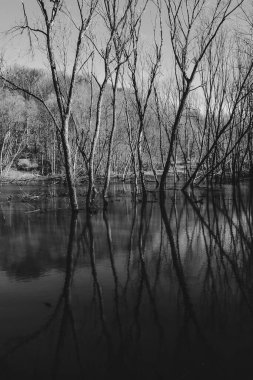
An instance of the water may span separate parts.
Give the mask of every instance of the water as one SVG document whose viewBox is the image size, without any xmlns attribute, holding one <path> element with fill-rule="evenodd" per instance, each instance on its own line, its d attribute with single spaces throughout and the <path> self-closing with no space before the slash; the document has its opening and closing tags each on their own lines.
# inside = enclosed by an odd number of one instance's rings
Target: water
<svg viewBox="0 0 253 380">
<path fill-rule="evenodd" d="M 170 190 L 167 195 L 165 207 L 161 210 L 155 193 L 150 193 L 146 205 L 132 197 L 129 190 L 119 192 L 110 201 L 107 216 L 99 212 L 90 218 L 82 210 L 75 219 L 66 207 L 69 200 L 58 196 L 63 190 L 59 188 L 26 187 L 25 192 L 33 196 L 32 200 L 23 197 L 25 188 L 1 186 L 0 206 L 0 379 L 133 379 L 251 379 L 253 367 L 253 276 L 252 192 L 249 183 L 235 189 L 228 185 L 209 191 L 202 189 L 189 196 Z M 42 196 L 48 192 L 52 196 Z M 12 198 L 7 200 L 11 192 Z"/>
</svg>

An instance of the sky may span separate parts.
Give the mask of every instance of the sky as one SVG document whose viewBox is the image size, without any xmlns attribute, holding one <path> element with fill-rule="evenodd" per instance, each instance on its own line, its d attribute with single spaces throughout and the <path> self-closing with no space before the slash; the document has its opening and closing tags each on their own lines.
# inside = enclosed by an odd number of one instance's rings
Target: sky
<svg viewBox="0 0 253 380">
<path fill-rule="evenodd" d="M 39 54 L 32 56 L 29 52 L 29 48 L 27 36 L 25 32 L 22 37 L 16 35 L 16 36 L 10 34 L 6 36 L 6 32 L 12 28 L 13 26 L 22 24 L 23 20 L 23 13 L 22 0 L 0 0 L 0 52 L 4 53 L 5 60 L 10 64 L 14 64 L 27 65 L 31 67 L 45 67 L 46 63 L 46 59 Z M 23 0 L 28 14 L 31 21 L 36 20 L 40 12 L 36 0 Z M 149 17 L 151 16 L 147 12 L 143 24 L 143 34 L 145 38 L 152 40 L 153 34 Z"/>
<path fill-rule="evenodd" d="M 6 32 L 12 28 L 16 25 L 21 24 L 23 20 L 23 15 L 22 0 L 0 0 L 0 50 L 8 64 L 16 64 L 39 67 L 43 67 L 43 62 L 41 62 L 41 57 L 32 57 L 29 54 L 29 47 L 27 43 L 27 38 L 23 34 L 22 38 L 16 37 L 12 34 L 7 35 Z M 24 4 L 25 4 L 27 8 L 29 7 L 30 14 L 36 16 L 36 12 L 38 7 L 35 0 L 24 0 Z"/>
<path fill-rule="evenodd" d="M 5 61 L 10 65 L 14 64 L 25 65 L 32 67 L 37 67 L 46 68 L 46 56 L 40 53 L 36 53 L 33 57 L 29 52 L 29 48 L 27 35 L 25 32 L 22 37 L 10 35 L 7 36 L 5 32 L 14 26 L 23 22 L 23 15 L 22 0 L 0 0 L 0 53 L 4 54 Z M 144 17 L 142 35 L 145 41 L 151 42 L 153 35 L 152 25 L 150 21 L 152 17 L 148 11 Z M 29 16 L 29 20 L 36 20 L 40 12 L 36 0 L 23 0 Z M 166 42 L 167 46 L 167 50 L 164 59 L 165 63 L 168 67 L 171 63 L 170 59 L 171 53 L 168 47 L 168 42 Z M 247 7 L 253 0 L 245 0 Z M 68 0 L 67 3 L 70 4 L 74 0 Z M 210 0 L 211 4 L 214 0 Z"/>
</svg>

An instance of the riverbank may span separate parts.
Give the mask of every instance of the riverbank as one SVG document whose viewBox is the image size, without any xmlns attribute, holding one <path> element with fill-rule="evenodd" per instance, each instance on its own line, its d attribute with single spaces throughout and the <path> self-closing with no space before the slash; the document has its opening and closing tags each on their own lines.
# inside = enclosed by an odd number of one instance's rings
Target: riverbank
<svg viewBox="0 0 253 380">
<path fill-rule="evenodd" d="M 22 184 L 22 185 L 27 184 L 35 183 L 43 181 L 44 182 L 51 181 L 58 182 L 65 181 L 65 175 L 61 174 L 51 175 L 45 176 L 41 175 L 37 172 L 33 171 L 31 172 L 23 171 L 15 169 L 10 169 L 2 174 L 0 177 L 0 184 L 2 183 L 9 184 L 7 183 Z M 118 174 L 111 174 L 111 180 L 117 180 L 121 182 L 129 182 L 134 178 L 132 174 L 127 175 L 123 181 L 122 175 Z M 88 182 L 88 176 L 80 176 L 76 180 L 76 184 L 79 185 Z M 146 181 L 154 181 L 154 174 L 150 171 L 145 173 L 145 177 Z M 96 181 L 98 184 L 104 182 L 105 178 L 102 176 L 97 176 Z M 160 172 L 156 174 L 160 177 Z"/>
<path fill-rule="evenodd" d="M 36 172 L 30 172 L 22 171 L 14 169 L 11 169 L 7 171 L 4 171 L 0 177 L 0 183 L 18 183 L 16 184 L 22 183 L 22 184 L 34 182 L 47 181 L 51 181 L 49 180 L 55 181 L 64 179 L 64 176 L 58 175 L 43 176 Z"/>
</svg>

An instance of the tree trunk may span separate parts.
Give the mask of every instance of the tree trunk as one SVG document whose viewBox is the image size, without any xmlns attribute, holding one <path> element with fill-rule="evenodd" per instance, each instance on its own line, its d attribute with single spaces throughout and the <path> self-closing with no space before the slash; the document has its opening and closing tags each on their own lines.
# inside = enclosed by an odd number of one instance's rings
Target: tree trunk
<svg viewBox="0 0 253 380">
<path fill-rule="evenodd" d="M 73 170 L 72 166 L 71 153 L 68 136 L 69 119 L 65 119 L 63 128 L 61 132 L 61 136 L 63 151 L 65 164 L 66 176 L 67 183 L 68 187 L 70 202 L 71 207 L 72 211 L 77 211 L 78 209 L 78 204 L 77 200 L 76 189 L 74 181 Z"/>
<path fill-rule="evenodd" d="M 94 200 L 94 197 L 96 192 L 94 178 L 94 160 L 95 152 L 99 136 L 100 131 L 101 117 L 101 108 L 103 95 L 106 83 L 106 81 L 105 80 L 102 86 L 101 86 L 99 95 L 97 103 L 96 116 L 96 121 L 95 132 L 93 138 L 91 149 L 89 157 L 88 168 L 88 174 L 89 182 L 88 189 L 87 198 L 86 202 L 88 211 L 91 213 Z"/>
<path fill-rule="evenodd" d="M 137 146 L 137 152 L 139 168 L 139 175 L 141 183 L 141 188 L 143 199 L 144 200 L 145 200 L 147 196 L 145 184 L 144 172 L 142 158 L 142 148 L 143 130 L 143 124 L 142 121 L 140 127 L 139 132 Z"/>
<path fill-rule="evenodd" d="M 173 155 L 174 145 L 174 144 L 176 140 L 178 129 L 180 122 L 183 110 L 184 110 L 185 105 L 190 88 L 190 83 L 189 81 L 180 101 L 180 103 L 174 124 L 173 123 L 172 129 L 170 143 L 169 151 L 161 178 L 160 185 L 160 197 L 164 196 L 163 192 L 164 193 L 167 175 L 171 164 L 171 159 Z"/>
<path fill-rule="evenodd" d="M 110 182 L 111 166 L 112 150 L 114 138 L 114 134 L 116 129 L 117 124 L 116 121 L 116 93 L 117 89 L 115 87 L 113 90 L 113 100 L 112 102 L 113 112 L 112 127 L 109 140 L 108 154 L 106 168 L 105 180 L 103 192 L 103 198 L 106 205 L 106 199 L 108 196 L 108 191 Z"/>
</svg>

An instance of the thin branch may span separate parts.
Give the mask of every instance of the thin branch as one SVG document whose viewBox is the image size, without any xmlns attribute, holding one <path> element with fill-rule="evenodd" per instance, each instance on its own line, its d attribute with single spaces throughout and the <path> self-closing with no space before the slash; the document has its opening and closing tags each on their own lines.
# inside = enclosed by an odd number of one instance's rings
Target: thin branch
<svg viewBox="0 0 253 380">
<path fill-rule="evenodd" d="M 12 90 L 13 89 L 16 90 L 21 91 L 32 97 L 39 102 L 45 107 L 52 119 L 54 124 L 59 132 L 60 130 L 60 129 L 51 111 L 46 104 L 44 100 L 30 91 L 17 85 L 13 82 L 9 80 L 2 75 L 0 73 L 0 79 L 1 79 L 6 83 L 10 85 Z"/>
</svg>

